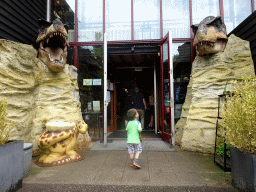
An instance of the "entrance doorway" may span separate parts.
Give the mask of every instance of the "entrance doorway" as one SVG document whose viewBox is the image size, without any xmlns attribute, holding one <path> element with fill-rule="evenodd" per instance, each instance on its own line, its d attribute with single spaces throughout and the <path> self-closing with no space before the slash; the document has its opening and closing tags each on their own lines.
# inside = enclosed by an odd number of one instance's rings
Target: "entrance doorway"
<svg viewBox="0 0 256 192">
<path fill-rule="evenodd" d="M 149 98 L 152 91 L 154 94 L 154 73 L 153 68 L 142 68 L 138 70 L 133 68 L 129 68 L 119 69 L 117 67 L 116 71 L 116 75 L 121 74 L 117 76 L 117 83 L 116 87 L 117 91 L 117 117 L 118 115 L 117 124 L 117 130 L 124 130 L 126 125 L 125 121 L 126 117 L 126 114 L 128 110 L 134 107 L 131 102 L 131 99 L 134 92 L 135 87 L 138 87 L 143 95 L 146 102 L 147 110 L 145 110 L 144 128 L 145 130 L 149 129 L 148 125 L 150 122 L 151 115 L 149 110 L 149 106 L 150 102 Z"/>
<path fill-rule="evenodd" d="M 108 80 L 115 85 L 114 89 L 115 95 L 114 101 L 115 105 L 113 110 L 109 109 L 108 111 L 115 111 L 116 108 L 116 114 L 113 113 L 109 118 L 108 121 L 111 121 L 111 118 L 116 119 L 116 127 L 108 137 L 108 139 L 115 138 L 126 138 L 127 134 L 125 130 L 126 124 L 127 123 L 126 118 L 127 111 L 133 107 L 131 100 L 132 95 L 135 87 L 138 87 L 143 95 L 146 102 L 147 110 L 145 110 L 144 121 L 144 128 L 142 134 L 142 138 L 157 138 L 161 139 L 160 135 L 157 132 L 157 126 L 155 126 L 155 121 L 158 121 L 158 117 L 155 114 L 154 107 L 155 103 L 154 99 L 156 90 L 159 89 L 155 84 L 156 79 L 155 72 L 156 68 L 155 65 L 159 67 L 160 59 L 158 52 L 153 53 L 145 54 L 138 54 L 108 55 Z M 153 96 L 152 100 L 150 101 L 151 96 Z M 158 71 L 161 69 L 157 69 Z"/>
</svg>

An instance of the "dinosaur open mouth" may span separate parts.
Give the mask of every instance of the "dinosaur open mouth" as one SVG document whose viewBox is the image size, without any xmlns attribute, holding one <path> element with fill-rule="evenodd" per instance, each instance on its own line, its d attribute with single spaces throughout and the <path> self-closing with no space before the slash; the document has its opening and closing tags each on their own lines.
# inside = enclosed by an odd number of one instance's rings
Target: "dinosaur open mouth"
<svg viewBox="0 0 256 192">
<path fill-rule="evenodd" d="M 54 64 L 59 64 L 63 62 L 63 57 L 65 57 L 67 50 L 67 37 L 63 34 L 60 32 L 54 32 L 52 33 L 47 35 L 45 39 L 44 40 L 40 42 L 40 49 L 46 52 L 50 61 L 56 63 Z"/>
<path fill-rule="evenodd" d="M 201 42 L 200 42 L 195 46 L 198 47 L 204 45 L 210 46 L 214 46 L 215 42 L 205 41 Z"/>
<path fill-rule="evenodd" d="M 202 41 L 198 43 L 195 45 L 196 49 L 200 54 L 198 55 L 206 55 L 213 54 L 219 52 L 223 52 L 226 46 L 227 40 L 228 39 L 224 39 L 220 38 L 219 40 L 218 38 L 216 42 L 206 41 Z"/>
<path fill-rule="evenodd" d="M 215 42 L 207 41 L 202 41 L 195 45 L 196 48 L 199 48 L 201 46 L 208 46 L 213 47 L 217 44 L 226 44 L 227 43 L 227 39 L 219 39 Z"/>
</svg>

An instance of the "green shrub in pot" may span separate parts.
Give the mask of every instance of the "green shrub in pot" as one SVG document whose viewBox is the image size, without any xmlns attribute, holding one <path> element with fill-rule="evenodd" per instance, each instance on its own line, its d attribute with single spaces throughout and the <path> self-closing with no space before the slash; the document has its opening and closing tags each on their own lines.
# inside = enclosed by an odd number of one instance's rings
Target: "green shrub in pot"
<svg viewBox="0 0 256 192">
<path fill-rule="evenodd" d="M 237 188 L 242 191 L 256 191 L 256 177 L 255 179 L 256 171 L 256 78 L 246 78 L 241 81 L 233 81 L 233 89 L 230 94 L 226 97 L 226 101 L 222 106 L 221 114 L 223 118 L 223 127 L 226 133 L 225 137 L 227 142 L 230 146 L 231 156 L 231 163 L 232 183 L 236 189 Z"/>
<path fill-rule="evenodd" d="M 232 147 L 237 148 L 242 151 L 255 154 L 256 152 L 256 78 L 245 78 L 241 81 L 233 81 L 233 89 L 231 92 L 231 94 L 226 96 L 226 101 L 222 107 L 223 126 L 226 131 L 226 139 L 228 144 Z"/>
</svg>

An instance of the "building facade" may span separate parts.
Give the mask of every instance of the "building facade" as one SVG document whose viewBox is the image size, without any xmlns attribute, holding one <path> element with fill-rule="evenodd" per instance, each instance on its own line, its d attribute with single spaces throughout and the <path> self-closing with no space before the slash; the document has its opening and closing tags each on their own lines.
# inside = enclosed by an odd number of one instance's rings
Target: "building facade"
<svg viewBox="0 0 256 192">
<path fill-rule="evenodd" d="M 129 93 L 133 91 L 134 87 L 139 87 L 151 109 L 145 111 L 145 128 L 147 128 L 153 117 L 152 136 L 159 135 L 165 140 L 175 143 L 174 127 L 180 116 L 182 106 L 185 100 L 187 88 L 190 76 L 192 63 L 196 55 L 193 45 L 193 32 L 190 25 L 200 23 L 206 16 L 221 16 L 227 28 L 227 33 L 231 32 L 250 15 L 254 12 L 256 5 L 256 0 L 124 0 L 120 1 L 116 0 L 47 0 L 43 1 L 24 1 L 27 3 L 12 1 L 1 1 L 0 26 L 0 38 L 31 44 L 35 43 L 37 27 L 36 20 L 40 18 L 51 20 L 59 18 L 69 26 L 69 45 L 68 63 L 77 67 L 78 71 L 78 82 L 83 115 L 90 128 L 92 138 L 99 139 L 106 138 L 107 132 L 123 131 L 125 124 L 125 115 L 128 109 L 132 107 L 129 103 Z M 152 103 L 150 100 L 152 95 L 154 99 Z M 24 31 L 26 27 L 30 29 Z M 149 105 L 153 103 L 153 107 Z"/>
</svg>

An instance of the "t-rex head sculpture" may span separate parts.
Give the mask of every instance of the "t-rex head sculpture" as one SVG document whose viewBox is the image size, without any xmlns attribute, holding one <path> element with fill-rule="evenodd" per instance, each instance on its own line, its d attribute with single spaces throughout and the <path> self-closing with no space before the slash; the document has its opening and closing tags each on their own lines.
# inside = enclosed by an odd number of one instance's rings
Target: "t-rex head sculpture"
<svg viewBox="0 0 256 192">
<path fill-rule="evenodd" d="M 40 27 L 39 29 L 39 33 L 38 37 L 36 41 L 38 49 L 38 58 L 44 62 L 52 72 L 59 72 L 63 70 L 65 66 L 67 57 L 67 55 L 68 37 L 67 30 L 63 24 L 60 19 L 57 19 L 52 22 L 48 22 L 42 19 L 41 18 L 38 22 Z"/>
<path fill-rule="evenodd" d="M 204 19 L 198 24 L 194 25 L 191 26 L 193 30 L 194 34 L 194 42 L 193 44 L 197 51 L 198 55 L 202 56 L 214 54 L 219 52 L 223 52 L 226 46 L 227 40 L 228 40 L 226 31 L 226 27 L 220 16 L 215 17 L 213 16 L 209 16 Z"/>
</svg>

